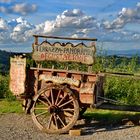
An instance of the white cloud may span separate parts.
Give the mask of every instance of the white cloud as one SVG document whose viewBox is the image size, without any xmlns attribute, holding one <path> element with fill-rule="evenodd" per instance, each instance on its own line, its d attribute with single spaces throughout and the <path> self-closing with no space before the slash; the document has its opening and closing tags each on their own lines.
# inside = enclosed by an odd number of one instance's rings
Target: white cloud
<svg viewBox="0 0 140 140">
<path fill-rule="evenodd" d="M 24 19 L 20 17 L 21 18 L 14 19 L 10 21 L 4 21 L 4 19 L 1 19 L 0 24 L 0 28 L 4 30 L 5 29 L 7 29 L 9 33 L 9 37 L 11 41 L 16 42 L 23 42 L 27 41 L 31 38 L 33 34 L 46 34 L 50 35 L 71 36 L 87 36 L 90 31 L 90 30 L 94 30 L 94 28 L 97 28 L 97 22 L 93 17 L 85 15 L 82 11 L 78 9 L 73 9 L 75 10 L 67 10 L 65 11 L 61 14 L 57 16 L 55 20 L 50 21 L 46 21 L 43 23 L 37 25 L 33 25 L 28 22 Z M 0 36 L 4 36 L 5 32 L 6 31 L 1 31 L 2 35 Z M 0 39 L 4 41 L 4 38 L 2 38 Z M 6 39 L 5 40 L 6 42 Z"/>
<path fill-rule="evenodd" d="M 7 43 L 7 39 L 11 42 L 21 43 L 22 42 L 27 42 L 31 39 L 33 34 L 42 34 L 59 36 L 80 37 L 95 37 L 99 39 L 99 41 L 116 41 L 118 42 L 123 41 L 127 42 L 128 41 L 139 41 L 140 39 L 140 34 L 139 32 L 127 31 L 122 28 L 125 24 L 127 22 L 131 20 L 129 19 L 135 19 L 135 12 L 129 9 L 123 8 L 119 15 L 117 19 L 113 20 L 113 22 L 105 21 L 97 21 L 94 17 L 90 16 L 87 15 L 80 10 L 78 9 L 70 10 L 66 10 L 61 14 L 57 16 L 55 20 L 51 20 L 51 21 L 48 20 L 43 23 L 36 25 L 34 25 L 30 23 L 21 17 L 19 18 L 8 21 L 4 20 L 5 19 L 0 18 L 0 42 L 5 43 L 3 42 Z"/>
<path fill-rule="evenodd" d="M 6 6 L 0 6 L 0 12 L 5 13 L 13 13 L 22 15 L 26 15 L 31 13 L 36 12 L 37 8 L 38 7 L 34 4 L 24 3 L 20 3 L 13 5 L 5 7 Z"/>
<path fill-rule="evenodd" d="M 5 6 L 0 6 L 0 12 L 5 13 L 11 12 L 9 11 L 11 10 L 4 7 Z"/>
<path fill-rule="evenodd" d="M 11 2 L 11 0 L 0 0 L 1 3 L 7 3 Z"/>
<path fill-rule="evenodd" d="M 8 29 L 8 25 L 6 21 L 4 19 L 0 18 L 0 30 L 7 30 Z"/>
<path fill-rule="evenodd" d="M 37 6 L 34 4 L 21 3 L 19 4 L 15 4 L 12 8 L 13 12 L 22 14 L 23 15 L 27 15 L 29 13 L 35 12 L 37 10 Z"/>
<path fill-rule="evenodd" d="M 34 25 L 33 25 L 29 23 L 24 19 L 20 17 L 21 18 L 17 18 L 15 22 L 17 22 L 17 24 L 14 24 L 17 26 L 14 26 L 12 31 L 10 35 L 10 37 L 13 41 L 18 42 L 24 42 L 28 40 L 28 38 L 26 38 L 26 36 L 25 32 L 34 28 Z"/>
<path fill-rule="evenodd" d="M 140 2 L 138 2 L 137 5 L 137 7 L 140 7 Z"/>
<path fill-rule="evenodd" d="M 84 14 L 81 10 L 77 9 L 73 9 L 75 10 L 66 10 L 60 15 L 63 17 L 77 17 L 85 15 Z"/>
<path fill-rule="evenodd" d="M 140 1 L 138 4 L 137 2 L 136 8 L 132 9 L 128 8 L 122 8 L 122 9 L 119 13 L 116 19 L 115 18 L 112 22 L 106 21 L 105 20 L 102 24 L 102 27 L 109 30 L 122 28 L 128 23 L 134 23 L 132 22 L 140 23 Z"/>
</svg>

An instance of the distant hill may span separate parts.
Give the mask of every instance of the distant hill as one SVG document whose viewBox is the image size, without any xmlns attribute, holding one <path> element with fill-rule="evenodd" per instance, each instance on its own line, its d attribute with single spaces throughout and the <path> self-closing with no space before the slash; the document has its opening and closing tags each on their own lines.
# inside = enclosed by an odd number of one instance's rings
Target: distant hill
<svg viewBox="0 0 140 140">
<path fill-rule="evenodd" d="M 10 65 L 10 56 L 16 55 L 19 54 L 23 54 L 21 53 L 9 52 L 1 50 L 0 51 L 0 73 L 7 73 L 9 71 Z M 26 54 L 29 56 L 29 53 Z"/>
<path fill-rule="evenodd" d="M 9 67 L 9 60 L 11 53 L 9 52 L 4 51 L 0 50 L 0 72 L 3 72 L 8 71 Z"/>
<path fill-rule="evenodd" d="M 107 50 L 107 55 L 114 55 L 127 57 L 137 56 L 135 55 L 140 56 L 140 49 L 133 49 L 131 50 L 116 50 L 118 51 L 114 50 Z"/>
<path fill-rule="evenodd" d="M 10 56 L 12 56 L 16 54 L 23 54 L 21 53 L 8 52 L 1 50 L 0 51 L 0 73 L 5 73 L 6 71 L 6 74 L 9 70 L 10 64 L 9 66 L 10 60 Z M 122 58 L 120 57 L 127 57 L 129 58 L 133 56 L 137 56 L 135 55 L 139 56 L 139 64 L 140 62 L 140 49 L 138 50 L 120 50 L 122 51 L 109 50 L 107 51 L 107 55 L 110 56 L 114 55 L 114 56 Z M 31 59 L 31 55 L 30 53 L 26 53 L 26 56 L 30 59 Z"/>
</svg>

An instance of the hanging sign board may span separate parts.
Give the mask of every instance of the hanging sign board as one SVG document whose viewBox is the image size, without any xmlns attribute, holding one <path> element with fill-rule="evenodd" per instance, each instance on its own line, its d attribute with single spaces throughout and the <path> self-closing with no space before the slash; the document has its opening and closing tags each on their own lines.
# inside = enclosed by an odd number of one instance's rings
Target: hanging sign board
<svg viewBox="0 0 140 140">
<path fill-rule="evenodd" d="M 11 56 L 10 61 L 10 88 L 11 92 L 15 95 L 19 95 L 25 92 L 25 88 L 26 72 L 26 58 L 22 58 L 22 57 L 17 56 L 13 58 Z"/>
<path fill-rule="evenodd" d="M 62 43 L 56 42 L 53 44 L 49 44 L 51 43 L 44 41 L 46 42 L 43 42 L 39 45 L 34 47 L 33 53 L 32 56 L 35 61 L 40 61 L 51 60 L 63 62 L 77 62 L 90 65 L 94 63 L 95 47 L 96 46 L 87 47 L 85 44 L 81 43 L 77 44 L 79 45 L 75 45 L 71 43 Z"/>
</svg>

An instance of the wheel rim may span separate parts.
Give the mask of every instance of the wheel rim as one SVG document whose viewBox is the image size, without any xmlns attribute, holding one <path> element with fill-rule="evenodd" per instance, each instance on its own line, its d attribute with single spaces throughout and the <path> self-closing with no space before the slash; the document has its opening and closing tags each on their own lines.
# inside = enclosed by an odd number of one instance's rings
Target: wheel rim
<svg viewBox="0 0 140 140">
<path fill-rule="evenodd" d="M 39 94 L 35 97 L 34 102 L 35 100 L 32 110 L 32 116 L 33 120 L 35 123 L 39 128 L 40 129 L 45 131 L 48 133 L 64 133 L 71 129 L 76 122 L 79 116 L 79 105 L 77 100 L 71 90 L 63 86 L 59 86 L 53 85 L 49 87 L 39 91 Z"/>
</svg>

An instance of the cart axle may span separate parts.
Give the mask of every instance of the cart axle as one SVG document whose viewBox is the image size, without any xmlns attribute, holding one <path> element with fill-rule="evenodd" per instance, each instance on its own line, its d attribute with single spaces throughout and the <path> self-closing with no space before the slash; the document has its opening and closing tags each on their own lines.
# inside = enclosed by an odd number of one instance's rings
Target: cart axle
<svg viewBox="0 0 140 140">
<path fill-rule="evenodd" d="M 52 105 L 54 106 L 51 106 L 48 110 L 49 113 L 51 114 L 56 113 L 56 114 L 60 112 L 60 108 L 56 106 Z"/>
</svg>

